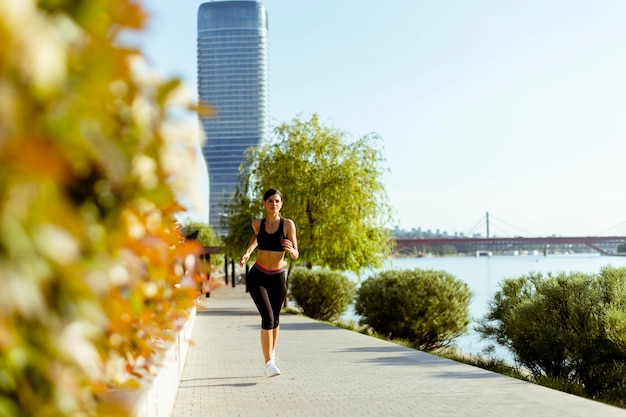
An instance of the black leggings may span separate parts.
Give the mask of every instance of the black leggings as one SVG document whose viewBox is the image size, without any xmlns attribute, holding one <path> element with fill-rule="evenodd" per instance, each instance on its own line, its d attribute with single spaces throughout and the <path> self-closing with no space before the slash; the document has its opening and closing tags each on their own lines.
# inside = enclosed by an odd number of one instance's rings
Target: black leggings
<svg viewBox="0 0 626 417">
<path fill-rule="evenodd" d="M 262 318 L 262 329 L 267 330 L 271 330 L 279 327 L 279 317 L 281 309 L 287 293 L 286 282 L 286 274 L 284 269 L 269 272 L 261 269 L 255 264 L 250 270 L 247 277 L 247 282 L 248 290 Z"/>
</svg>

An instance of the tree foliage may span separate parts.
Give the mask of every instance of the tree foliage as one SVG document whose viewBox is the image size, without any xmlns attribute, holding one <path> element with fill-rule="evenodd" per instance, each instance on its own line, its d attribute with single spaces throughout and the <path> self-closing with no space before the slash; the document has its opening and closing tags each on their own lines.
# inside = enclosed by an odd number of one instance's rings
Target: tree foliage
<svg viewBox="0 0 626 417">
<path fill-rule="evenodd" d="M 263 216 L 262 196 L 264 191 L 257 195 L 252 195 L 256 191 L 251 190 L 249 170 L 243 163 L 240 169 L 240 183 L 235 192 L 228 207 L 226 220 L 228 231 L 228 235 L 223 238 L 225 252 L 228 257 L 237 259 L 244 253 L 253 234 L 253 230 L 251 226 L 252 220 Z M 256 255 L 256 250 L 249 259 L 253 262 Z"/>
<path fill-rule="evenodd" d="M 273 141 L 248 151 L 246 164 L 241 173 L 241 183 L 229 209 L 228 225 L 230 232 L 226 244 L 233 252 L 240 254 L 251 235 L 250 223 L 251 219 L 262 215 L 262 195 L 267 188 L 278 188 L 284 195 L 283 215 L 294 220 L 298 229 L 298 240 L 301 260 L 309 265 L 316 265 L 333 269 L 358 272 L 361 268 L 381 265 L 382 259 L 391 252 L 392 246 L 388 225 L 391 211 L 382 181 L 384 159 L 376 146 L 380 139 L 377 135 L 369 134 L 355 141 L 349 141 L 344 133 L 322 125 L 317 115 L 313 115 L 309 121 L 296 119 L 275 128 Z"/>
<path fill-rule="evenodd" d="M 176 161 L 194 157 L 189 150 L 168 133 L 167 111 L 171 108 L 179 83 L 175 80 L 160 81 L 140 76 L 141 53 L 120 46 L 117 39 L 122 30 L 143 28 L 146 16 L 142 9 L 132 0 L 78 1 L 21 0 L 0 2 L 0 167 L 0 294 L 0 416 L 59 416 L 124 415 L 124 411 L 102 396 L 112 387 L 132 386 L 156 369 L 164 340 L 170 340 L 198 294 L 180 283 L 185 273 L 184 259 L 196 253 L 197 247 L 183 242 L 174 216 L 183 210 L 175 196 L 179 184 L 173 178 L 181 168 Z"/>
<path fill-rule="evenodd" d="M 219 246 L 221 243 L 219 239 L 210 225 L 198 221 L 188 220 L 184 222 L 184 225 L 182 231 L 185 236 L 196 234 L 195 239 L 203 246 Z"/>
</svg>

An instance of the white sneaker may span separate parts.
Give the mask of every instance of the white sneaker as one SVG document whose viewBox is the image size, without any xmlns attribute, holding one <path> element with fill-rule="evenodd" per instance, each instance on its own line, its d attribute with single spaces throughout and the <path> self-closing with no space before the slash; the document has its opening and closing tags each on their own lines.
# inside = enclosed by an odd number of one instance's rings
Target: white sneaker
<svg viewBox="0 0 626 417">
<path fill-rule="evenodd" d="M 280 375 L 281 373 L 277 366 L 275 364 L 273 360 L 269 360 L 265 365 L 265 376 L 269 378 L 270 377 L 272 377 Z"/>
<path fill-rule="evenodd" d="M 275 351 L 272 351 L 271 356 L 271 361 L 275 363 L 277 362 L 277 357 L 276 359 Z"/>
</svg>

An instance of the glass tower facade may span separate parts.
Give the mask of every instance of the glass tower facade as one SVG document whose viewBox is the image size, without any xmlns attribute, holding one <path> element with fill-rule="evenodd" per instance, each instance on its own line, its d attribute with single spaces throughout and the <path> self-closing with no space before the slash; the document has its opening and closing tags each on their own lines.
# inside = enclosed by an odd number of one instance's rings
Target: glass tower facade
<svg viewBox="0 0 626 417">
<path fill-rule="evenodd" d="M 229 202 L 239 182 L 239 168 L 244 159 L 244 153 L 247 148 L 259 145 L 269 135 L 269 79 L 268 56 L 268 26 L 266 8 L 258 1 L 216 1 L 201 4 L 198 11 L 198 94 L 200 101 L 211 105 L 217 113 L 211 117 L 200 117 L 206 137 L 202 150 L 209 174 L 209 223 L 218 234 L 224 233 L 225 229 L 221 221 L 224 215 L 224 204 Z"/>
</svg>

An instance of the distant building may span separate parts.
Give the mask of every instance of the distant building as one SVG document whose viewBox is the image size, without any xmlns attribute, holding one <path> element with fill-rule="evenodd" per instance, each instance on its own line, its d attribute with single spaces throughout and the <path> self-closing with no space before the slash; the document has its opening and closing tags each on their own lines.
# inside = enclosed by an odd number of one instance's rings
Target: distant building
<svg viewBox="0 0 626 417">
<path fill-rule="evenodd" d="M 218 113 L 212 118 L 200 118 L 207 139 L 202 150 L 208 168 L 209 184 L 209 223 L 219 235 L 226 231 L 221 222 L 224 204 L 229 202 L 239 182 L 239 168 L 244 159 L 244 151 L 251 146 L 258 146 L 269 135 L 269 84 L 268 51 L 268 22 L 265 7 L 258 1 L 217 1 L 201 4 L 198 11 L 198 95 L 200 100 L 211 105 Z"/>
</svg>

